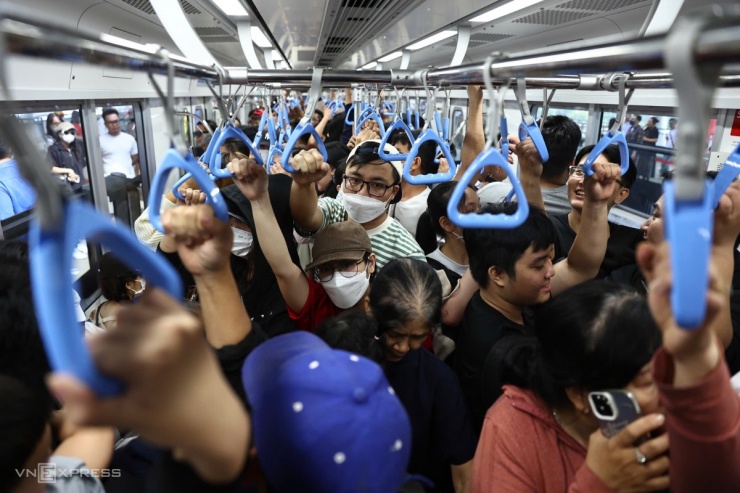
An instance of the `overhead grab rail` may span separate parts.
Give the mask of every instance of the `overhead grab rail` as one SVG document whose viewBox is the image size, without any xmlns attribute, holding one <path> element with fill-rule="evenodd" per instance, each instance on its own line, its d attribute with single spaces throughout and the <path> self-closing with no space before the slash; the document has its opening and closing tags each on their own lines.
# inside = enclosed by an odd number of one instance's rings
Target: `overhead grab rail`
<svg viewBox="0 0 740 493">
<path fill-rule="evenodd" d="M 725 10 L 716 6 L 702 15 L 684 16 L 677 19 L 667 37 L 665 60 L 672 73 L 682 75 L 674 80 L 679 102 L 678 113 L 681 123 L 677 131 L 677 149 L 673 179 L 664 183 L 664 191 L 666 238 L 670 245 L 673 282 L 671 293 L 671 305 L 677 324 L 684 329 L 693 329 L 700 326 L 706 316 L 706 292 L 709 278 L 708 273 L 713 231 L 713 207 L 719 191 L 715 192 L 715 184 L 707 180 L 704 160 L 705 140 L 709 123 L 711 103 L 717 78 L 721 69 L 721 64 L 717 62 L 702 63 L 700 67 L 695 63 L 694 56 L 697 44 L 707 27 L 737 23 L 740 18 L 738 8 Z"/>
<path fill-rule="evenodd" d="M 509 229 L 517 227 L 525 221 L 529 213 L 529 206 L 522 187 L 507 159 L 494 145 L 499 131 L 499 108 L 502 108 L 506 87 L 498 91 L 494 89 L 488 69 L 494 56 L 488 58 L 484 67 L 484 74 L 485 84 L 490 100 L 487 126 L 488 134 L 484 149 L 471 164 L 455 187 L 448 202 L 447 215 L 452 223 L 463 228 L 488 228 Z M 494 166 L 504 169 L 515 191 L 518 203 L 516 212 L 511 215 L 485 213 L 481 214 L 471 213 L 461 213 L 458 208 L 464 197 L 464 193 L 477 174 L 487 166 Z"/>
<path fill-rule="evenodd" d="M 15 117 L 7 82 L 5 67 L 0 70 L 0 92 L 6 102 L 0 109 L 0 134 L 13 151 L 23 177 L 36 189 L 37 200 L 29 231 L 30 271 L 35 311 L 42 341 L 52 367 L 56 371 L 72 374 L 99 395 L 105 396 L 117 394 L 123 390 L 123 384 L 99 372 L 85 345 L 75 314 L 71 273 L 73 252 L 79 241 L 97 242 L 110 249 L 121 261 L 140 272 L 154 286 L 162 288 L 175 298 L 183 295 L 179 276 L 173 268 L 159 256 L 141 244 L 131 231 L 116 223 L 83 201 L 66 197 L 50 174 L 44 158 L 40 155 L 25 128 Z M 5 38 L 0 34 L 0 61 L 6 61 Z"/>
<path fill-rule="evenodd" d="M 449 144 L 442 137 L 436 123 L 430 123 L 436 114 L 434 94 L 430 91 L 426 81 L 426 76 L 422 76 L 425 83 L 425 90 L 427 94 L 426 120 L 423 131 L 414 142 L 407 156 L 403 169 L 403 177 L 409 183 L 414 185 L 439 183 L 449 181 L 454 177 L 457 170 L 457 166 L 454 159 L 450 151 Z M 411 169 L 415 158 L 417 157 L 421 147 L 425 142 L 435 142 L 439 147 L 448 163 L 449 168 L 447 172 L 443 173 L 435 173 L 415 175 L 411 175 Z"/>
<path fill-rule="evenodd" d="M 609 145 L 615 144 L 619 147 L 620 159 L 621 174 L 623 175 L 629 170 L 629 157 L 630 151 L 625 136 L 621 131 L 621 126 L 627 114 L 629 101 L 635 89 L 626 92 L 626 82 L 629 78 L 631 74 L 623 74 L 619 76 L 618 88 L 619 94 L 619 105 L 615 122 L 606 134 L 598 141 L 596 145 L 589 154 L 583 165 L 583 171 L 586 176 L 593 176 L 593 166 L 596 161 Z"/>
</svg>

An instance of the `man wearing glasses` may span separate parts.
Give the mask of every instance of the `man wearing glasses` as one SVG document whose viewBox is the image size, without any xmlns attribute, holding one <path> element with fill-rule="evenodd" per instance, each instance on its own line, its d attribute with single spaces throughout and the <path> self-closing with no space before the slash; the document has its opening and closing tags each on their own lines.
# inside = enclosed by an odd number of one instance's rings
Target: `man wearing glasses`
<svg viewBox="0 0 740 493">
<path fill-rule="evenodd" d="M 121 123 L 118 111 L 112 107 L 103 111 L 103 120 L 108 133 L 100 133 L 100 143 L 103 159 L 103 166 L 108 194 L 114 205 L 115 215 L 123 222 L 129 226 L 130 220 L 128 207 L 127 190 L 130 181 L 136 179 L 140 174 L 139 160 L 137 143 L 133 137 L 127 133 L 121 131 Z"/>
<path fill-rule="evenodd" d="M 385 161 L 378 156 L 379 140 L 368 140 L 357 146 L 348 157 L 341 190 L 336 199 L 328 197 L 318 199 L 314 183 L 325 176 L 329 168 L 316 150 L 302 154 L 291 160 L 291 164 L 298 172 L 292 174 L 293 180 L 290 202 L 292 216 L 300 234 L 310 236 L 336 222 L 351 220 L 362 225 L 370 238 L 378 269 L 395 257 L 409 257 L 426 261 L 423 251 L 414 238 L 397 220 L 387 214 L 390 203 L 400 200 L 400 187 L 403 165 L 400 161 Z M 397 149 L 387 144 L 385 152 L 398 155 Z"/>
</svg>

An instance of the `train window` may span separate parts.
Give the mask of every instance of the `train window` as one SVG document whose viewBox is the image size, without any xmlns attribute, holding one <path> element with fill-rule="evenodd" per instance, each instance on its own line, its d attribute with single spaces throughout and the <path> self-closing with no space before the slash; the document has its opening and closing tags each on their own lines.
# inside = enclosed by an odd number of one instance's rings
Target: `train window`
<svg viewBox="0 0 740 493">
<path fill-rule="evenodd" d="M 136 117 L 133 105 L 111 105 L 96 108 L 102 161 L 99 165 L 103 168 L 109 211 L 119 221 L 130 227 L 135 219 L 139 216 L 143 207 L 143 195 L 141 189 L 141 173 L 142 167 L 139 161 L 139 146 L 144 143 L 138 142 Z"/>
</svg>

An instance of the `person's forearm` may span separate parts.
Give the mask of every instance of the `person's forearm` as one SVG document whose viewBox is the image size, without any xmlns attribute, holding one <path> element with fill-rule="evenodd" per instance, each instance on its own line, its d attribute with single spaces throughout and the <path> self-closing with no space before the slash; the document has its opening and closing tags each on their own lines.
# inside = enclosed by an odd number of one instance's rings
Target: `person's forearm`
<svg viewBox="0 0 740 493">
<path fill-rule="evenodd" d="M 686 388 L 695 386 L 705 378 L 707 374 L 717 367 L 721 358 L 720 348 L 716 341 L 715 337 L 710 334 L 706 341 L 689 357 L 684 357 L 680 359 L 674 357 L 674 379 L 673 386 L 676 388 Z"/>
<path fill-rule="evenodd" d="M 218 349 L 224 346 L 236 344 L 246 338 L 253 326 L 242 300 L 229 264 L 225 268 L 218 272 L 195 276 L 196 284 L 200 301 L 201 311 L 207 339 L 211 346 Z"/>
<path fill-rule="evenodd" d="M 315 128 L 319 136 L 323 137 L 325 128 L 328 123 L 329 119 L 328 120 L 325 116 Z M 315 137 L 310 133 L 309 141 L 306 148 L 314 148 L 318 145 L 314 138 Z M 330 115 L 331 111 L 328 107 L 324 110 Z"/>
<path fill-rule="evenodd" d="M 587 199 L 583 207 L 581 223 L 576 237 L 566 259 L 554 265 L 556 274 L 551 281 L 551 292 L 554 297 L 573 285 L 593 279 L 598 273 L 601 264 L 604 258 L 609 235 L 608 216 L 608 210 L 605 202 L 593 203 Z"/>
<path fill-rule="evenodd" d="M 712 246 L 711 262 L 717 278 L 718 285 L 724 289 L 728 299 L 732 289 L 732 285 L 734 270 L 734 244 L 730 245 L 718 246 Z M 733 337 L 732 322 L 730 303 L 726 302 L 719 314 L 715 332 L 725 350 L 729 347 Z"/>
<path fill-rule="evenodd" d="M 444 303 L 442 307 L 441 321 L 445 325 L 455 327 L 461 324 L 467 305 L 472 297 L 479 288 L 479 287 L 468 269 L 460 280 L 458 286 Z"/>
<path fill-rule="evenodd" d="M 203 480 L 214 483 L 226 483 L 235 480 L 245 467 L 251 435 L 251 422 L 249 416 L 237 397 L 224 381 L 215 386 L 203 413 L 201 424 L 194 432 L 183 433 L 184 445 L 173 447 L 173 456 L 179 460 L 187 462 Z"/>
<path fill-rule="evenodd" d="M 473 98 L 469 99 L 468 117 L 466 123 L 466 131 L 461 152 L 461 163 L 453 180 L 459 180 L 470 165 L 480 153 L 483 149 L 485 145 L 485 135 L 483 129 L 482 97 L 480 98 Z"/>
<path fill-rule="evenodd" d="M 88 469 L 92 470 L 99 471 L 108 467 L 112 458 L 115 440 L 115 433 L 113 427 L 81 427 L 62 442 L 54 451 L 52 455 L 70 457 L 82 460 Z"/>
<path fill-rule="evenodd" d="M 52 174 L 61 175 L 69 175 L 73 173 L 73 170 L 69 168 L 58 167 L 53 165 L 51 170 Z"/>
<path fill-rule="evenodd" d="M 524 196 L 530 205 L 535 206 L 542 210 L 545 210 L 544 200 L 542 194 L 540 184 L 540 176 L 527 172 L 526 166 L 522 166 L 520 160 L 520 183 L 524 192 Z"/>
<path fill-rule="evenodd" d="M 291 214 L 295 224 L 302 229 L 313 232 L 317 231 L 321 226 L 321 221 L 318 217 L 322 215 L 318 207 L 318 197 L 313 183 L 303 185 L 299 185 L 294 181 L 291 186 L 290 201 Z"/>
</svg>

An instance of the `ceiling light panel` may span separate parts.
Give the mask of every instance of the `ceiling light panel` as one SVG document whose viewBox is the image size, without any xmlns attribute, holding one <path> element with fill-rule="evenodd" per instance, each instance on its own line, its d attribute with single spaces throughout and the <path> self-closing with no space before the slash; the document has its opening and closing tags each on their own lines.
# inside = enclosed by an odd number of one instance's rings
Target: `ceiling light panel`
<svg viewBox="0 0 740 493">
<path fill-rule="evenodd" d="M 440 32 L 420 41 L 408 46 L 408 49 L 414 51 L 431 45 L 448 38 L 457 35 L 457 31 L 442 31 Z"/>
<path fill-rule="evenodd" d="M 509 15 L 527 8 L 542 2 L 544 0 L 514 0 L 504 5 L 469 20 L 472 22 L 479 23 L 486 23 Z"/>
<path fill-rule="evenodd" d="M 228 16 L 248 16 L 248 13 L 244 7 L 239 0 L 213 0 L 213 3 Z"/>
</svg>

